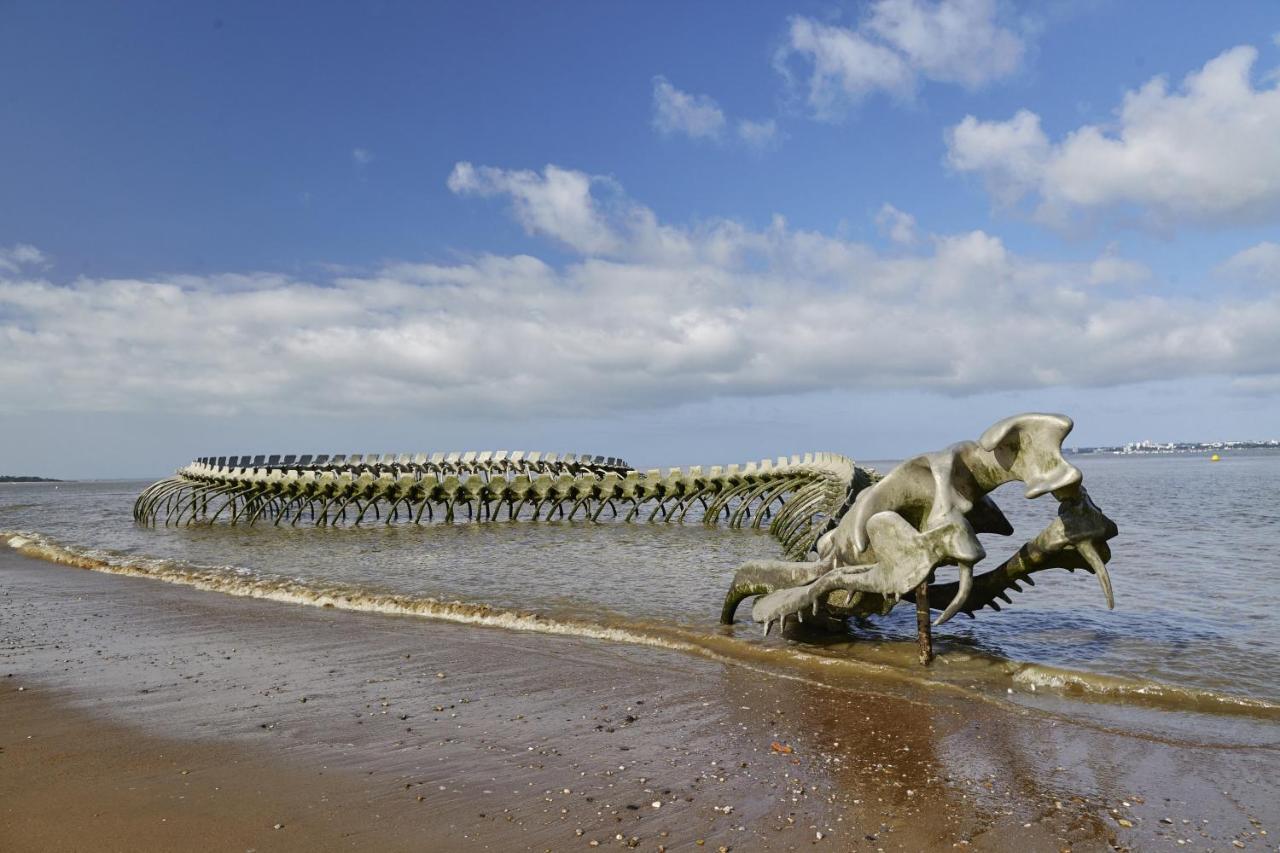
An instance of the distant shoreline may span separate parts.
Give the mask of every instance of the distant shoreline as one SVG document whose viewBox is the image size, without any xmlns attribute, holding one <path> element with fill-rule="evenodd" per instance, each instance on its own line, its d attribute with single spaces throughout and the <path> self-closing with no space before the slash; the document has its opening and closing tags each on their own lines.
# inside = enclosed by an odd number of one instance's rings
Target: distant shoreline
<svg viewBox="0 0 1280 853">
<path fill-rule="evenodd" d="M 63 480 L 33 476 L 0 475 L 0 483 L 45 483 L 54 482 L 52 483 L 64 482 Z"/>
<path fill-rule="evenodd" d="M 1119 455 L 1163 455 L 1228 452 L 1246 450 L 1280 450 L 1280 440 L 1260 441 L 1200 442 L 1195 443 L 1185 442 L 1162 444 L 1143 442 L 1117 446 L 1077 447 L 1064 449 L 1068 455 L 1092 455 L 1096 454 Z"/>
</svg>

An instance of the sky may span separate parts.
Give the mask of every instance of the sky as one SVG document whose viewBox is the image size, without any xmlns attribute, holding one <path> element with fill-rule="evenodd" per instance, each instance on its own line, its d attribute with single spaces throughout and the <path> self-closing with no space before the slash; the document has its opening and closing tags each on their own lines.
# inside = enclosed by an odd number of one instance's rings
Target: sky
<svg viewBox="0 0 1280 853">
<path fill-rule="evenodd" d="M 1077 420 L 1069 444 L 1280 437 L 1280 7 L 1271 1 L 1222 3 L 885 0 L 843 3 L 73 3 L 0 0 L 0 472 L 95 478 L 160 476 L 199 455 L 517 449 L 619 456 L 639 466 L 730 462 L 823 449 L 863 459 L 897 458 L 973 437 L 1015 411 L 1063 411 Z"/>
</svg>

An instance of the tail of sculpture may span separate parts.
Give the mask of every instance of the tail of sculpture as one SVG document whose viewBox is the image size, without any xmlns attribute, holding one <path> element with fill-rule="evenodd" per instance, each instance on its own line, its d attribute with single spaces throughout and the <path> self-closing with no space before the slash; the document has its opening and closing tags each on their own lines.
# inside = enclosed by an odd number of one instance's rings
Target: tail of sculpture
<svg viewBox="0 0 1280 853">
<path fill-rule="evenodd" d="M 296 525 L 304 521 L 321 526 L 366 523 L 453 523 L 464 520 L 601 520 L 607 509 L 609 519 L 680 522 L 699 518 L 706 525 L 767 528 L 793 560 L 810 553 L 819 537 L 843 514 L 861 489 L 873 483 L 875 473 L 836 453 L 814 453 L 738 465 L 637 471 L 618 458 L 585 455 L 488 451 L 427 455 L 202 457 L 145 490 L 135 502 L 134 516 L 138 523 L 176 525 L 206 523 Z"/>
</svg>

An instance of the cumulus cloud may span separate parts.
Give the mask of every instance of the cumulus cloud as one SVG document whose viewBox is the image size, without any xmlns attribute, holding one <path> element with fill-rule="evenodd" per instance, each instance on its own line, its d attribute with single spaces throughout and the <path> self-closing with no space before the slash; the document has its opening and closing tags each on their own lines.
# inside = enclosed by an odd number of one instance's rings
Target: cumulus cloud
<svg viewBox="0 0 1280 853">
<path fill-rule="evenodd" d="M 676 88 L 666 78 L 659 76 L 653 80 L 653 125 L 662 134 L 683 134 L 693 138 L 719 138 L 726 123 L 725 115 L 714 99 L 708 96 L 691 94 Z"/>
<path fill-rule="evenodd" d="M 873 92 L 884 91 L 903 99 L 910 96 L 916 85 L 915 75 L 903 57 L 890 48 L 872 41 L 853 30 L 821 23 L 808 18 L 796 17 L 791 20 L 788 44 L 779 55 L 776 64 L 790 80 L 795 79 L 786 63 L 794 56 L 810 64 L 807 85 L 807 100 L 815 116 L 826 119 L 838 118 L 847 103 L 859 101 Z"/>
<path fill-rule="evenodd" d="M 1036 114 L 1023 110 L 1007 121 L 982 121 L 970 115 L 947 133 L 948 162 L 955 170 L 979 174 L 997 199 L 1007 205 L 1029 196 L 1035 200 L 1040 219 L 1060 223 L 1076 212 L 1136 208 L 1158 225 L 1188 221 L 1221 224 L 1272 219 L 1280 212 L 1280 82 L 1255 87 L 1250 76 L 1259 52 L 1249 45 L 1229 49 L 1186 77 L 1176 90 L 1161 76 L 1126 94 L 1112 126 L 1086 125 L 1071 132 L 1058 142 L 1050 142 Z"/>
<path fill-rule="evenodd" d="M 865 28 L 901 53 L 912 68 L 927 79 L 956 84 L 975 90 L 989 82 L 1009 76 L 1019 68 L 1025 49 L 1021 36 L 996 22 L 996 6 L 994 0 L 881 0 L 872 6 Z"/>
<path fill-rule="evenodd" d="M 779 135 L 776 121 L 772 119 L 761 121 L 742 119 L 737 122 L 737 134 L 739 139 L 749 147 L 760 150 L 772 147 L 778 143 Z"/>
<path fill-rule="evenodd" d="M 1136 284 L 1149 280 L 1152 274 L 1150 269 L 1144 264 L 1120 256 L 1116 244 L 1109 245 L 1105 253 L 1092 262 L 1089 267 L 1088 283 L 1095 285 Z"/>
<path fill-rule="evenodd" d="M 0 410 L 275 412 L 285 400 L 294 412 L 376 411 L 533 415 L 634 410 L 725 396 L 760 396 L 820 389 L 929 389 L 954 394 L 1065 385 L 1099 386 L 1163 378 L 1225 373 L 1262 388 L 1280 374 L 1280 288 L 1243 300 L 1196 300 L 1090 286 L 1094 261 L 1048 262 L 1020 255 L 983 231 L 936 236 L 888 255 L 859 242 L 790 227 L 781 217 L 760 229 L 726 219 L 686 226 L 663 223 L 645 206 L 625 199 L 612 205 L 592 197 L 602 180 L 556 166 L 537 173 L 458 165 L 449 182 L 460 194 L 505 197 L 526 228 L 575 248 L 578 256 L 557 265 L 528 255 L 475 257 L 450 263 L 399 263 L 358 275 L 339 271 L 314 280 L 279 274 L 52 280 L 20 269 L 0 269 Z"/>
<path fill-rule="evenodd" d="M 0 247 L 0 272 L 16 272 L 24 267 L 36 267 L 45 265 L 47 261 L 43 253 L 35 247 L 28 244 L 16 244 L 7 248 Z"/>
<path fill-rule="evenodd" d="M 955 170 L 980 173 L 985 180 L 989 191 L 1005 204 L 1015 203 L 1042 180 L 1050 153 L 1050 144 L 1040 125 L 1039 116 L 1026 110 L 1020 110 L 1012 119 L 1002 122 L 982 122 L 968 115 L 956 126 L 947 131 L 948 164 Z"/>
<path fill-rule="evenodd" d="M 352 154 L 352 159 L 356 166 L 362 168 L 372 162 L 374 158 L 373 154 L 365 148 L 358 147 L 353 149 Z"/>
<path fill-rule="evenodd" d="M 792 83 L 804 75 L 808 104 L 817 118 L 837 119 L 848 106 L 880 91 L 902 100 L 911 98 L 922 80 L 960 85 L 971 90 L 1011 75 L 1020 67 L 1025 50 L 1024 40 L 1015 31 L 998 23 L 995 0 L 876 0 L 856 28 L 839 27 L 801 16 L 791 18 L 786 43 L 775 58 L 775 65 Z"/>
<path fill-rule="evenodd" d="M 909 245 L 916 242 L 917 238 L 915 217 L 898 209 L 889 203 L 885 203 L 877 214 L 875 221 L 881 232 L 894 242 L 903 245 Z"/>
<path fill-rule="evenodd" d="M 653 82 L 653 126 L 663 135 L 683 135 L 693 139 L 724 141 L 727 129 L 732 126 L 732 136 L 748 147 L 758 150 L 764 150 L 776 144 L 779 137 L 776 121 L 772 119 L 758 121 L 747 119 L 730 120 L 715 100 L 709 96 L 688 93 L 677 88 L 664 77 L 658 75 Z"/>
<path fill-rule="evenodd" d="M 1218 268 L 1219 273 L 1231 278 L 1235 278 L 1259 284 L 1267 284 L 1280 287 L 1280 244 L 1269 241 L 1265 241 L 1241 251 L 1231 257 Z"/>
<path fill-rule="evenodd" d="M 458 162 L 447 179 L 447 187 L 456 194 L 483 196 L 505 195 L 512 200 L 517 218 L 528 233 L 551 237 L 580 252 L 589 254 L 606 253 L 617 247 L 618 238 L 607 223 L 592 193 L 592 183 L 603 179 L 549 165 L 540 173 L 527 170 L 505 170 L 488 167 L 476 167 L 468 162 Z"/>
</svg>

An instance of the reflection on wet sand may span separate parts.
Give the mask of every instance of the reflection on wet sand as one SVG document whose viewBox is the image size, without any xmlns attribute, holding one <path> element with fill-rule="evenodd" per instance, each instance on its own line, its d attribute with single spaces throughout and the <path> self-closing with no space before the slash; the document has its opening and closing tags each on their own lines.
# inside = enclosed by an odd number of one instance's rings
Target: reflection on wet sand
<svg viewBox="0 0 1280 853">
<path fill-rule="evenodd" d="M 1190 749 L 967 699 L 964 693 L 895 681 L 851 689 L 661 649 L 208 595 L 188 588 L 41 564 L 11 553 L 0 557 L 0 669 L 0 715 L 32 698 L 48 706 L 1 745 L 14 760 L 0 766 L 0 838 L 23 840 L 21 814 L 67 801 L 76 778 L 135 779 L 142 774 L 161 818 L 194 821 L 176 802 L 189 779 L 148 761 L 190 738 L 220 746 L 215 753 L 192 754 L 191 773 L 216 775 L 232 759 L 245 779 L 289 777 L 306 804 L 282 823 L 299 850 L 345 813 L 361 813 L 394 836 L 384 849 L 411 848 L 429 837 L 445 848 L 571 849 L 588 842 L 653 850 L 691 848 L 700 838 L 709 849 L 764 850 L 827 844 L 832 849 L 1096 849 L 1114 843 L 1142 847 L 1183 837 L 1218 847 L 1256 838 L 1277 819 L 1273 748 Z M 112 769 L 84 738 L 136 737 L 135 766 Z M 68 773 L 41 776 L 35 752 L 47 739 Z M 122 807 L 108 817 L 123 833 L 139 816 Z M 226 809 L 219 818 L 248 838 L 254 832 Z M 63 713 L 79 714 L 75 728 L 56 727 Z M 77 826 L 44 824 L 42 831 L 69 833 Z"/>
</svg>

